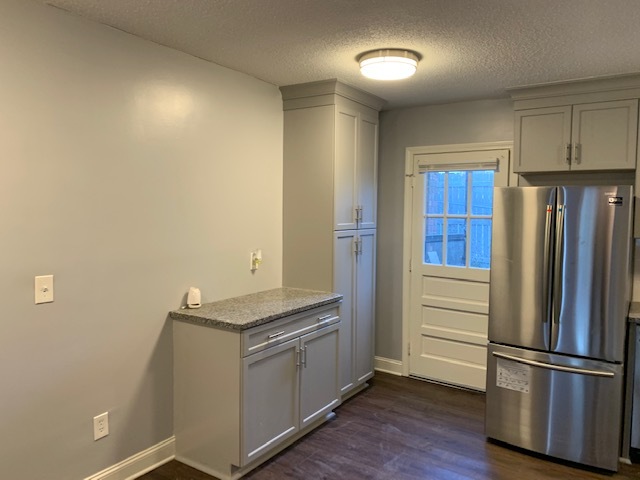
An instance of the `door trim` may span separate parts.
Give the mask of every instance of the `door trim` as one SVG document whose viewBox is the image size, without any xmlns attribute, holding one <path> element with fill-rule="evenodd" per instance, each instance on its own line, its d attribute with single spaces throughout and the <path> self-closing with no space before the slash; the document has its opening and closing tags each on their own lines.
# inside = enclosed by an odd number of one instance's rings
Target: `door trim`
<svg viewBox="0 0 640 480">
<path fill-rule="evenodd" d="M 449 153 L 475 151 L 504 149 L 509 150 L 509 166 L 508 185 L 518 185 L 519 176 L 513 172 L 513 141 L 498 141 L 491 142 L 410 147 L 406 148 L 405 153 L 404 211 L 403 234 L 403 266 L 402 289 L 402 376 L 409 376 L 410 311 L 411 273 L 410 269 L 411 253 L 411 241 L 413 210 L 414 156 L 425 154 Z"/>
</svg>

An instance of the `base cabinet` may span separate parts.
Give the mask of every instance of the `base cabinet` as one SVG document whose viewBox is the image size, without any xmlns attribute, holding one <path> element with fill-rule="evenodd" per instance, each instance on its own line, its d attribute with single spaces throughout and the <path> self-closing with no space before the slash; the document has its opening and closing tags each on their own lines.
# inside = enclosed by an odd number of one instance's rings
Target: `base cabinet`
<svg viewBox="0 0 640 480">
<path fill-rule="evenodd" d="M 338 379 L 337 370 L 339 322 L 320 330 L 283 344 L 243 358 L 243 434 L 242 438 L 243 452 L 242 464 L 247 465 L 277 444 L 284 441 L 325 415 L 339 404 L 337 389 Z"/>
<path fill-rule="evenodd" d="M 337 304 L 331 304 L 240 332 L 212 328 L 179 321 L 174 322 L 174 424 L 177 459 L 204 472 L 224 480 L 237 479 L 321 423 L 340 402 L 338 370 L 340 318 Z"/>
<path fill-rule="evenodd" d="M 285 440 L 299 430 L 299 377 L 298 372 L 299 340 L 293 340 L 243 359 L 243 408 L 242 465 L 248 464 L 267 450 L 276 442 Z"/>
</svg>

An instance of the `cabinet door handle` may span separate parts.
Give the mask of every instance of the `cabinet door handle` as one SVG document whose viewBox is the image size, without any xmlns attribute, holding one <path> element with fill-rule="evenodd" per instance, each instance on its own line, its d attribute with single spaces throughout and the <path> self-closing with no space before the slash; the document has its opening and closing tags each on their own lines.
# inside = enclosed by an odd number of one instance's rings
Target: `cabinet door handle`
<svg viewBox="0 0 640 480">
<path fill-rule="evenodd" d="M 276 338 L 284 334 L 285 332 L 284 330 L 272 334 L 267 336 L 267 338 L 271 340 L 272 339 Z"/>
<path fill-rule="evenodd" d="M 361 223 L 363 218 L 363 206 L 359 205 L 355 206 L 356 220 L 357 223 Z"/>
<path fill-rule="evenodd" d="M 296 367 L 300 367 L 300 351 L 297 347 L 295 352 L 296 354 Z"/>
<path fill-rule="evenodd" d="M 328 320 L 329 319 L 333 317 L 332 313 L 321 317 L 318 317 L 318 322 L 321 323 Z"/>
<path fill-rule="evenodd" d="M 307 348 L 306 346 L 301 348 L 302 364 L 305 369 L 307 366 Z"/>
<path fill-rule="evenodd" d="M 580 148 L 580 144 L 576 143 L 574 145 L 574 160 L 576 164 L 579 164 L 580 162 L 580 153 L 579 155 Z"/>
<path fill-rule="evenodd" d="M 568 165 L 572 164 L 571 163 L 571 145 L 569 142 L 566 146 L 566 153 L 565 160 Z"/>
</svg>

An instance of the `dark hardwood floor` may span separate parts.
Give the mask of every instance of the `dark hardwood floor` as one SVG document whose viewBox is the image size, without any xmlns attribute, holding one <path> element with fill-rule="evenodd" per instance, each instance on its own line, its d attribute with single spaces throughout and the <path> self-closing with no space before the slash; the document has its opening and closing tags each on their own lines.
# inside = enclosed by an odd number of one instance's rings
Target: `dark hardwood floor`
<svg viewBox="0 0 640 480">
<path fill-rule="evenodd" d="M 388 374 L 376 374 L 369 388 L 346 402 L 336 410 L 336 418 L 317 429 L 244 477 L 251 480 L 315 479 L 440 480 L 519 480 L 576 479 L 593 480 L 600 479 L 617 480 L 640 479 L 640 465 L 620 465 L 619 473 L 613 474 L 590 470 L 552 460 L 487 441 L 483 433 L 484 411 L 484 395 Z M 146 480 L 210 480 L 214 478 L 178 462 L 173 461 L 139 478 Z"/>
</svg>

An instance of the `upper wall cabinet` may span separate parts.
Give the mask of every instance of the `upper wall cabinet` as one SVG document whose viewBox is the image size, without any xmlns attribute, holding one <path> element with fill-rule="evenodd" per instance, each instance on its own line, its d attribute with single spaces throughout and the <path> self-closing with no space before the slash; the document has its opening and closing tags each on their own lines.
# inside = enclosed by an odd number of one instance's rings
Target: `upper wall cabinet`
<svg viewBox="0 0 640 480">
<path fill-rule="evenodd" d="M 331 79 L 330 81 L 281 87 L 285 114 L 285 184 L 288 176 L 296 176 L 295 181 L 305 185 L 305 195 L 296 194 L 299 199 L 309 198 L 310 182 L 323 185 L 322 201 L 330 200 L 330 204 L 323 205 L 323 213 L 331 211 L 333 216 L 331 230 L 371 229 L 376 227 L 378 112 L 383 103 L 381 99 Z M 309 208 L 304 203 L 291 208 Z M 315 197 L 314 203 L 318 204 L 321 198 Z M 297 175 L 293 173 L 298 169 L 302 170 Z M 285 185 L 285 195 L 290 187 Z"/>
<path fill-rule="evenodd" d="M 376 228 L 377 164 L 378 115 L 369 111 L 369 108 L 352 108 L 339 99 L 336 104 L 335 134 L 336 142 L 335 156 L 334 225 L 334 230 L 368 229 Z"/>
<path fill-rule="evenodd" d="M 607 170 L 634 169 L 636 161 L 638 106 L 638 100 L 624 100 L 575 105 L 521 110 L 515 112 L 516 135 L 515 140 L 515 171 L 521 173 L 564 171 L 571 170 Z"/>
<path fill-rule="evenodd" d="M 638 127 L 638 98 L 640 94 L 640 77 L 634 75 L 525 87 L 511 90 L 515 108 L 514 171 L 523 174 L 532 173 L 572 171 L 634 170 L 636 166 Z"/>
</svg>

